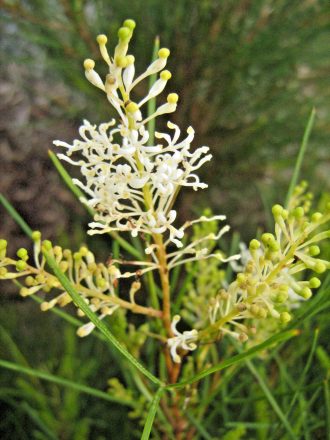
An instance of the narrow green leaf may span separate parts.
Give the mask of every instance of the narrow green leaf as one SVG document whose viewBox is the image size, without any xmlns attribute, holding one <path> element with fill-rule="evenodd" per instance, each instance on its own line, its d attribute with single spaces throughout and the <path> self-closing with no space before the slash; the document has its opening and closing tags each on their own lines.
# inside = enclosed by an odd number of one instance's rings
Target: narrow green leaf
<svg viewBox="0 0 330 440">
<path fill-rule="evenodd" d="M 97 316 L 84 301 L 66 276 L 60 269 L 54 258 L 48 252 L 43 252 L 48 264 L 63 287 L 72 298 L 77 307 L 79 307 L 107 339 L 122 355 L 143 374 L 147 377 L 154 383 L 158 385 L 162 385 L 162 382 L 152 374 L 129 353 L 112 334 L 104 322 L 100 320 Z"/>
<path fill-rule="evenodd" d="M 147 440 L 149 439 L 153 423 L 159 404 L 162 395 L 165 389 L 164 387 L 160 386 L 154 396 L 152 401 L 151 401 L 149 409 L 146 420 L 141 438 L 141 440 Z"/>
<path fill-rule="evenodd" d="M 25 221 L 10 203 L 1 193 L 0 195 L 0 202 L 8 212 L 9 214 L 22 229 L 27 236 L 31 237 L 33 231 L 32 230 Z"/>
<path fill-rule="evenodd" d="M 314 123 L 316 113 L 315 108 L 313 108 L 306 126 L 301 144 L 299 152 L 297 158 L 293 174 L 290 183 L 288 191 L 285 202 L 285 206 L 288 206 L 289 201 L 292 195 L 294 189 L 297 184 L 302 164 L 307 147 L 309 139 Z"/>
<path fill-rule="evenodd" d="M 324 382 L 324 388 L 325 408 L 325 413 L 326 424 L 327 440 L 330 440 L 330 396 L 329 383 L 329 379 L 327 378 Z"/>
<path fill-rule="evenodd" d="M 31 419 L 44 433 L 47 437 L 46 438 L 54 440 L 57 440 L 57 435 L 50 430 L 47 426 L 42 420 L 39 414 L 39 412 L 34 409 L 26 402 L 22 402 L 20 406 L 23 411 L 25 411 Z"/>
<path fill-rule="evenodd" d="M 236 364 L 245 360 L 257 354 L 258 352 L 263 350 L 274 344 L 280 343 L 293 337 L 299 334 L 297 330 L 293 329 L 293 330 L 284 331 L 278 334 L 273 336 L 262 343 L 255 346 L 243 353 L 238 354 L 214 366 L 202 371 L 189 379 L 183 381 L 175 384 L 166 385 L 166 389 L 179 389 L 200 380 L 209 375 L 222 370 L 232 365 Z"/>
<path fill-rule="evenodd" d="M 281 409 L 264 379 L 259 373 L 257 369 L 251 361 L 246 359 L 245 362 L 251 372 L 258 381 L 259 385 L 272 408 L 282 422 L 288 434 L 291 439 L 296 440 L 296 436 L 286 416 Z"/>
<path fill-rule="evenodd" d="M 308 372 L 312 364 L 312 362 L 316 348 L 319 334 L 319 329 L 315 329 L 314 335 L 310 352 L 306 363 L 303 371 L 296 388 L 295 392 L 288 409 L 286 411 L 286 415 L 288 416 L 292 410 L 301 391 L 306 378 Z"/>
<path fill-rule="evenodd" d="M 27 367 L 0 359 L 0 367 L 5 368 L 18 373 L 27 375 L 45 380 L 62 386 L 70 388 L 89 395 L 113 402 L 119 403 L 123 405 L 128 406 L 135 407 L 134 402 L 113 396 L 107 393 L 82 384 L 48 373 Z"/>
<path fill-rule="evenodd" d="M 65 169 L 54 153 L 50 149 L 48 154 L 58 172 L 68 187 L 79 200 L 85 196 L 80 189 L 74 184 L 69 173 Z M 125 240 L 118 234 L 114 231 L 109 233 L 111 237 L 119 243 L 119 245 L 133 256 L 137 258 L 141 258 L 140 252 L 133 246 Z M 94 216 L 94 211 L 85 204 L 83 206 L 85 207 L 91 216 Z"/>
</svg>

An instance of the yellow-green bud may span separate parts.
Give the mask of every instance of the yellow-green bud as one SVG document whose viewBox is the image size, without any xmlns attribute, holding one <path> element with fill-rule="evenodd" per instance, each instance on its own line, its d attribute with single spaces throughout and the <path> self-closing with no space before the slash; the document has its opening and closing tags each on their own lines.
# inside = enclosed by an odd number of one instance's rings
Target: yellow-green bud
<svg viewBox="0 0 330 440">
<path fill-rule="evenodd" d="M 278 242 L 274 240 L 269 243 L 269 247 L 272 252 L 276 252 L 280 250 L 280 246 Z"/>
<path fill-rule="evenodd" d="M 54 255 L 58 256 L 62 256 L 62 249 L 61 247 L 57 245 L 57 247 L 56 245 L 53 249 L 54 253 Z"/>
<path fill-rule="evenodd" d="M 321 285 L 321 281 L 316 277 L 314 277 L 309 280 L 309 284 L 310 288 L 314 288 L 314 289 L 319 287 Z"/>
<path fill-rule="evenodd" d="M 315 245 L 311 246 L 310 246 L 308 250 L 309 251 L 309 255 L 314 256 L 316 256 L 320 254 L 320 250 L 319 246 Z"/>
<path fill-rule="evenodd" d="M 0 239 L 0 250 L 3 250 L 7 248 L 7 240 L 4 239 Z"/>
<path fill-rule="evenodd" d="M 293 214 L 294 217 L 298 218 L 302 218 L 304 215 L 304 211 L 303 207 L 298 207 L 294 209 L 292 214 Z"/>
<path fill-rule="evenodd" d="M 123 27 L 121 27 L 118 31 L 118 38 L 121 40 L 127 40 L 131 35 L 131 29 L 129 27 L 125 26 Z"/>
<path fill-rule="evenodd" d="M 312 295 L 312 292 L 310 288 L 305 286 L 306 287 L 303 287 L 300 293 L 298 294 L 305 299 L 309 299 Z"/>
<path fill-rule="evenodd" d="M 104 288 L 106 286 L 106 282 L 104 278 L 99 277 L 98 279 L 97 277 L 96 284 L 97 282 L 97 287 L 102 288 Z"/>
<path fill-rule="evenodd" d="M 95 65 L 95 62 L 91 59 L 85 59 L 83 65 L 84 65 L 84 69 L 88 71 L 89 70 L 90 70 L 94 69 Z"/>
<path fill-rule="evenodd" d="M 268 315 L 268 313 L 266 309 L 262 307 L 259 308 L 258 316 L 261 318 L 266 318 Z"/>
<path fill-rule="evenodd" d="M 255 250 L 259 249 L 261 244 L 260 243 L 258 240 L 254 239 L 252 241 L 251 239 L 249 246 L 250 250 Z"/>
<path fill-rule="evenodd" d="M 34 279 L 32 276 L 29 276 L 25 278 L 25 284 L 29 287 L 33 286 L 35 284 L 35 280 Z"/>
<path fill-rule="evenodd" d="M 26 262 L 22 260 L 18 260 L 16 263 L 16 270 L 19 271 L 23 271 L 25 270 L 27 266 Z"/>
<path fill-rule="evenodd" d="M 311 217 L 312 222 L 315 222 L 316 223 L 320 221 L 323 216 L 323 214 L 319 212 L 315 212 Z"/>
<path fill-rule="evenodd" d="M 33 241 L 35 242 L 40 240 L 41 238 L 41 232 L 39 231 L 33 231 L 32 233 L 32 237 L 31 235 Z"/>
<path fill-rule="evenodd" d="M 170 50 L 166 48 L 161 48 L 158 52 L 159 59 L 160 58 L 168 58 L 170 54 Z"/>
<path fill-rule="evenodd" d="M 176 104 L 178 102 L 179 96 L 175 93 L 170 93 L 167 97 L 167 102 L 170 104 Z"/>
<path fill-rule="evenodd" d="M 118 67 L 123 68 L 127 67 L 127 60 L 126 56 L 117 56 L 115 59 L 115 61 Z"/>
<path fill-rule="evenodd" d="M 314 267 L 313 268 L 313 269 L 315 272 L 320 274 L 326 271 L 326 265 L 321 261 L 317 261 Z"/>
<path fill-rule="evenodd" d="M 139 110 L 139 108 L 137 104 L 133 102 L 130 102 L 126 107 L 127 112 L 132 113 L 134 113 Z"/>
<path fill-rule="evenodd" d="M 280 315 L 280 321 L 284 324 L 288 323 L 292 319 L 291 315 L 287 312 L 282 312 Z"/>
<path fill-rule="evenodd" d="M 264 233 L 263 235 L 262 233 L 261 239 L 264 245 L 269 245 L 275 241 L 275 238 L 273 234 L 269 233 Z"/>
<path fill-rule="evenodd" d="M 50 251 L 52 248 L 52 242 L 48 240 L 44 240 L 42 243 L 42 246 L 45 251 Z"/>
<path fill-rule="evenodd" d="M 160 77 L 162 80 L 167 81 L 172 77 L 172 75 L 170 71 L 166 70 L 165 70 L 161 72 Z"/>
<path fill-rule="evenodd" d="M 76 261 L 80 261 L 82 258 L 82 256 L 80 252 L 75 252 L 73 255 L 74 260 Z"/>
<path fill-rule="evenodd" d="M 288 298 L 288 292 L 287 292 L 280 290 L 274 295 L 273 300 L 278 303 L 284 303 Z"/>
<path fill-rule="evenodd" d="M 132 55 L 127 55 L 126 57 L 127 65 L 131 65 L 134 64 L 135 60 L 135 57 Z"/>
<path fill-rule="evenodd" d="M 25 287 L 22 287 L 19 292 L 21 296 L 25 297 L 29 295 L 29 289 Z"/>
<path fill-rule="evenodd" d="M 108 40 L 106 35 L 102 34 L 101 34 L 97 36 L 97 43 L 100 45 L 104 45 L 106 44 Z"/>
<path fill-rule="evenodd" d="M 1 277 L 6 275 L 8 271 L 7 271 L 6 267 L 0 267 L 0 277 Z"/>
<path fill-rule="evenodd" d="M 281 216 L 283 211 L 283 207 L 281 205 L 277 204 L 272 207 L 272 212 L 275 218 L 276 217 Z"/>
<path fill-rule="evenodd" d="M 259 315 L 260 307 L 254 304 L 250 307 L 250 311 L 254 316 L 258 316 Z"/>
<path fill-rule="evenodd" d="M 86 256 L 88 253 L 88 248 L 84 246 L 83 246 L 79 249 L 79 253 L 80 252 L 82 256 Z"/>
<path fill-rule="evenodd" d="M 129 28 L 132 32 L 136 26 L 136 22 L 134 20 L 130 19 L 126 19 L 123 24 L 123 26 Z"/>
</svg>

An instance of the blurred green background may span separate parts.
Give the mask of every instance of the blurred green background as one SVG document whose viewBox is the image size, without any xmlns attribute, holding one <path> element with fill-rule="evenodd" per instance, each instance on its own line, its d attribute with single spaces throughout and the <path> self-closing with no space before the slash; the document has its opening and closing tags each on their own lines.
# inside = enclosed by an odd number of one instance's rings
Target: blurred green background
<svg viewBox="0 0 330 440">
<path fill-rule="evenodd" d="M 317 195 L 330 189 L 329 163 L 330 101 L 330 5 L 328 0 L 182 0 L 172 1 L 150 0 L 58 0 L 1 0 L 1 28 L 0 139 L 1 161 L 0 189 L 25 218 L 33 229 L 39 229 L 49 238 L 59 237 L 63 245 L 79 243 L 84 240 L 84 229 L 88 220 L 83 210 L 61 183 L 46 154 L 54 139 L 72 141 L 77 135 L 77 129 L 84 117 L 97 124 L 114 116 L 104 96 L 86 81 L 81 64 L 86 57 L 97 60 L 97 71 L 104 72 L 95 40 L 98 33 L 109 35 L 109 46 L 113 49 L 116 43 L 116 31 L 124 19 L 133 18 L 137 24 L 130 51 L 136 56 L 137 71 L 142 71 L 150 61 L 155 36 L 159 35 L 162 46 L 170 48 L 171 55 L 168 66 L 174 75 L 166 89 L 180 94 L 178 111 L 171 118 L 183 130 L 191 124 L 196 131 L 196 146 L 209 145 L 215 159 L 201 170 L 202 177 L 209 185 L 209 189 L 198 193 L 188 191 L 180 197 L 178 207 L 182 220 L 192 215 L 191 205 L 200 208 L 211 205 L 214 212 L 226 214 L 231 225 L 247 240 L 253 236 L 257 228 L 268 224 L 267 210 L 275 202 L 283 202 L 306 123 L 312 108 L 316 108 L 317 116 L 303 168 L 303 176 Z M 40 317 L 36 306 L 12 302 L 13 291 L 8 285 L 2 285 L 1 318 L 7 318 L 4 323 L 35 366 L 46 364 L 53 372 L 61 352 L 78 345 L 76 357 L 86 359 L 90 354 L 87 348 L 80 350 L 81 342 L 72 343 L 69 331 L 63 336 L 61 324 L 55 324 L 57 339 L 48 315 Z M 1 207 L 0 235 L 10 240 L 11 252 L 28 242 Z M 29 328 L 31 315 L 38 328 L 32 338 L 40 338 L 40 329 L 44 329 L 50 339 L 42 340 L 44 360 L 37 357 L 41 350 L 22 334 Z M 35 425 L 31 412 L 21 409 L 28 430 Z M 96 368 L 90 367 L 96 385 L 103 387 Z M 5 357 L 14 357 L 3 337 L 0 346 L 6 345 Z M 8 426 L 15 426 L 13 413 L 10 409 Z M 59 438 L 74 438 L 72 433 L 64 432 Z M 23 385 L 19 385 L 22 395 L 30 395 Z M 70 425 L 78 414 L 68 414 Z M 17 380 L 9 374 L 4 376 L 8 382 Z M 66 422 L 63 414 L 58 417 L 55 413 L 64 427 Z M 55 422 L 46 418 L 46 425 L 54 427 Z M 138 92 L 142 97 L 147 90 L 141 86 Z M 32 438 L 49 438 L 40 436 L 34 433 Z M 93 347 L 94 354 L 103 348 Z"/>
</svg>

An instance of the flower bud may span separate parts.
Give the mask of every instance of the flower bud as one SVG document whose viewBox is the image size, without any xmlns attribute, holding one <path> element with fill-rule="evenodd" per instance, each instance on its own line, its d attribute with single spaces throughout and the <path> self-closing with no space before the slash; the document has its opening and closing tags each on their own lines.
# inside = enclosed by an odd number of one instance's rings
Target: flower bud
<svg viewBox="0 0 330 440">
<path fill-rule="evenodd" d="M 250 241 L 249 247 L 250 251 L 259 249 L 261 245 L 259 241 L 255 239 L 254 239 Z"/>
<path fill-rule="evenodd" d="M 84 64 L 83 62 L 84 68 L 84 69 L 88 71 L 89 70 L 90 70 L 94 69 L 95 65 L 95 62 L 91 59 L 85 59 Z"/>
<path fill-rule="evenodd" d="M 118 30 L 118 36 L 119 40 L 124 41 L 128 39 L 131 35 L 131 29 L 125 25 Z"/>
<path fill-rule="evenodd" d="M 175 93 L 170 93 L 167 97 L 167 102 L 170 104 L 176 104 L 178 102 L 179 96 Z"/>
<path fill-rule="evenodd" d="M 160 58 L 168 58 L 170 54 L 170 50 L 166 48 L 161 48 L 158 52 L 159 59 Z"/>
<path fill-rule="evenodd" d="M 24 271 L 27 267 L 27 266 L 26 262 L 22 260 L 18 260 L 16 263 L 16 270 L 19 271 Z"/>
<path fill-rule="evenodd" d="M 292 319 L 291 315 L 287 312 L 282 312 L 280 315 L 280 321 L 284 324 L 288 323 Z"/>
<path fill-rule="evenodd" d="M 320 287 L 321 283 L 321 281 L 316 277 L 314 277 L 309 280 L 309 287 L 311 288 L 315 288 L 313 289 Z"/>
<path fill-rule="evenodd" d="M 123 24 L 123 26 L 128 28 L 132 31 L 134 30 L 136 26 L 136 22 L 134 20 L 130 19 L 126 19 Z"/>
<path fill-rule="evenodd" d="M 101 34 L 97 36 L 97 40 L 96 38 L 98 44 L 103 46 L 104 45 L 106 44 L 108 40 L 106 35 L 102 34 Z"/>
</svg>

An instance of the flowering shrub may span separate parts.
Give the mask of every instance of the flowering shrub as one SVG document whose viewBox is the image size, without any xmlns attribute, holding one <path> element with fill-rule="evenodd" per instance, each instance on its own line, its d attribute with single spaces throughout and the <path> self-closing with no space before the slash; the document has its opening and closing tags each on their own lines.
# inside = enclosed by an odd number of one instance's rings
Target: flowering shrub
<svg viewBox="0 0 330 440">
<path fill-rule="evenodd" d="M 296 187 L 286 207 L 276 204 L 272 209 L 275 225 L 274 231 L 264 233 L 235 255 L 227 255 L 219 247 L 219 241 L 229 229 L 223 215 L 205 215 L 177 226 L 175 202 L 181 187 L 190 187 L 196 191 L 207 187 L 195 172 L 212 158 L 208 147 L 192 148 L 194 130 L 190 126 L 182 137 L 180 127 L 167 121 L 168 132 L 153 131 L 150 122 L 176 112 L 179 96 L 169 92 L 165 102 L 150 113 L 145 112 L 146 104 L 162 93 L 171 77 L 171 73 L 165 69 L 170 50 L 159 48 L 157 57 L 142 74 L 135 76 L 135 59 L 128 51 L 135 24 L 133 20 L 126 20 L 118 32 L 119 41 L 111 57 L 106 49 L 107 38 L 104 34 L 97 37 L 101 54 L 110 71 L 103 80 L 96 71 L 94 61 L 88 58 L 84 63 L 86 79 L 105 93 L 108 101 L 118 111 L 118 119 L 96 126 L 85 120 L 79 131 L 81 139 L 69 144 L 60 140 L 53 143 L 65 151 L 57 157 L 80 169 L 81 179 L 71 180 L 82 191 L 80 199 L 94 215 L 89 225 L 88 235 L 109 233 L 135 260 L 114 255 L 106 262 L 97 262 L 93 253 L 84 244 L 76 253 L 42 239 L 39 230 L 30 233 L 34 243 L 33 262 L 24 248 L 17 250 L 17 260 L 6 255 L 6 240 L 0 240 L 0 279 L 24 280 L 19 293 L 24 297 L 44 291 L 47 298 L 40 304 L 43 311 L 75 302 L 79 316 L 90 319 L 78 328 L 77 334 L 82 337 L 90 334 L 96 327 L 109 337 L 122 354 L 159 387 L 147 418 L 152 418 L 163 390 L 184 387 L 193 372 L 196 381 L 205 376 L 199 372 L 209 365 L 212 347 L 228 334 L 242 344 L 247 341 L 250 347 L 261 340 L 257 330 L 260 321 L 266 329 L 268 320 L 273 334 L 291 320 L 293 306 L 297 296 L 307 301 L 322 282 L 317 276 L 330 268 L 329 262 L 319 257 L 319 242 L 329 238 L 330 232 L 324 228 L 330 219 L 330 207 L 324 212 L 311 212 L 311 196 L 304 183 Z M 127 342 L 115 340 L 100 321 L 122 312 L 125 322 L 131 318 L 126 312 L 143 315 L 147 319 L 145 327 L 130 327 L 132 346 Z M 183 393 L 162 402 L 176 438 L 192 438 L 195 430 L 186 423 L 182 406 Z M 157 342 L 156 361 L 165 363 L 166 372 L 158 379 L 145 369 L 120 343 L 125 345 L 134 356 L 143 359 L 143 348 L 151 338 Z M 179 278 L 183 268 L 191 276 L 184 297 L 178 301 L 179 294 L 173 280 L 175 272 Z M 159 74 L 142 100 L 136 101 L 135 88 L 142 81 Z M 122 385 L 112 381 L 110 392 L 131 395 Z M 223 263 L 230 263 L 236 273 L 233 278 L 226 278 Z M 142 251 L 128 243 L 131 237 L 134 243 L 142 243 Z M 122 294 L 121 289 L 129 283 L 128 295 Z M 129 233 L 129 239 L 124 239 L 119 233 Z M 144 433 L 150 432 L 151 425 L 146 424 Z M 180 368 L 187 357 L 186 370 Z M 142 410 L 134 416 L 141 417 Z M 193 399 L 191 405 L 198 405 Z"/>
</svg>

